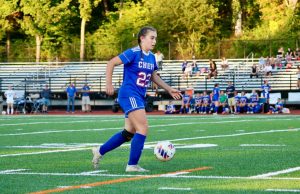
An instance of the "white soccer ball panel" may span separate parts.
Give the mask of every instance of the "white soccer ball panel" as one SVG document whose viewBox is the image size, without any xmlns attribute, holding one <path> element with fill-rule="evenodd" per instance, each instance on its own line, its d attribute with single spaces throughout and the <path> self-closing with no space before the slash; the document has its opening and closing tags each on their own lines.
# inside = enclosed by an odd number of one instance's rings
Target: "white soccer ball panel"
<svg viewBox="0 0 300 194">
<path fill-rule="evenodd" d="M 174 146 L 171 142 L 167 141 L 162 141 L 164 142 L 158 142 L 156 146 L 154 148 L 154 153 L 157 159 L 161 161 L 168 161 L 172 159 L 176 151 L 175 147 Z"/>
</svg>

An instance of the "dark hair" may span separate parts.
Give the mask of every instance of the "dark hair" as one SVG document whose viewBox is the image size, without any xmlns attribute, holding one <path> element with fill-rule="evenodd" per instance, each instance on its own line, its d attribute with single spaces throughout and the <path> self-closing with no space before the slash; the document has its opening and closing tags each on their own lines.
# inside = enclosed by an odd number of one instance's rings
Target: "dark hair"
<svg viewBox="0 0 300 194">
<path fill-rule="evenodd" d="M 158 31 L 153 27 L 149 26 L 145 26 L 143 27 L 142 27 L 138 33 L 137 37 L 138 39 L 138 44 L 141 50 L 141 58 L 143 58 L 143 53 L 141 45 L 141 38 L 142 36 L 146 36 L 148 32 L 148 31 L 152 31 L 154 32 Z"/>
</svg>

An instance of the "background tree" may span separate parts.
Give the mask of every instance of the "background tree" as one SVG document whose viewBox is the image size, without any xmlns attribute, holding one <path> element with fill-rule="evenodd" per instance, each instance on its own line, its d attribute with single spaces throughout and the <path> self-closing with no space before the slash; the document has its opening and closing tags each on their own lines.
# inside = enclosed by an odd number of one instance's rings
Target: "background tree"
<svg viewBox="0 0 300 194">
<path fill-rule="evenodd" d="M 91 19 L 91 15 L 93 8 L 98 6 L 98 4 L 102 1 L 100 0 L 79 0 L 80 5 L 79 7 L 80 11 L 81 23 L 80 42 L 80 59 L 81 61 L 84 60 L 85 50 L 85 30 L 86 22 L 90 20 Z"/>
<path fill-rule="evenodd" d="M 71 0 L 54 0 L 50 1 L 46 0 L 33 1 L 29 0 L 21 0 L 21 9 L 24 15 L 23 19 L 20 22 L 22 28 L 25 32 L 27 34 L 35 37 L 36 45 L 36 62 L 39 62 L 41 57 L 41 45 L 44 37 L 47 40 L 54 40 L 59 41 L 59 37 L 60 38 L 65 36 L 64 32 L 68 25 L 67 20 L 71 13 L 69 6 Z"/>
<path fill-rule="evenodd" d="M 6 55 L 8 59 L 10 57 L 11 43 L 11 33 L 17 32 L 20 28 L 20 27 L 17 21 L 18 19 L 22 19 L 23 15 L 20 11 L 19 0 L 5 1 L 7 0 L 0 0 L 0 40 L 1 38 L 1 34 L 6 37 Z"/>
</svg>

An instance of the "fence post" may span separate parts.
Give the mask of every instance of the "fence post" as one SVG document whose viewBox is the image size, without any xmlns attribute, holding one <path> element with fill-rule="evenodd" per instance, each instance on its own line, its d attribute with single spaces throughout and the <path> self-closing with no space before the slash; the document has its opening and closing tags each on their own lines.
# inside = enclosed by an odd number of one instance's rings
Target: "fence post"
<svg viewBox="0 0 300 194">
<path fill-rule="evenodd" d="M 168 56 L 169 54 L 169 60 L 171 60 L 171 42 L 169 40 L 168 44 L 169 50 Z"/>
<path fill-rule="evenodd" d="M 180 76 L 177 76 L 177 80 L 178 90 L 180 90 Z"/>
</svg>

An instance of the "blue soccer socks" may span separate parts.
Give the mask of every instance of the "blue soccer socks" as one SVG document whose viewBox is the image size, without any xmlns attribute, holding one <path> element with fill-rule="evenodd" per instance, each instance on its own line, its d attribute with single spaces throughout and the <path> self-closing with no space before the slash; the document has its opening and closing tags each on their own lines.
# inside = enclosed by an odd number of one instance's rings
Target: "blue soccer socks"
<svg viewBox="0 0 300 194">
<path fill-rule="evenodd" d="M 119 132 L 114 135 L 105 143 L 100 147 L 100 154 L 103 155 L 108 152 L 118 147 L 123 144 L 127 140 L 123 137 L 122 132 Z"/>
<path fill-rule="evenodd" d="M 144 149 L 144 144 L 146 137 L 147 136 L 137 133 L 136 132 L 132 140 L 131 145 L 130 155 L 128 165 L 134 165 L 138 164 L 138 162 L 142 153 L 143 147 Z"/>
</svg>

